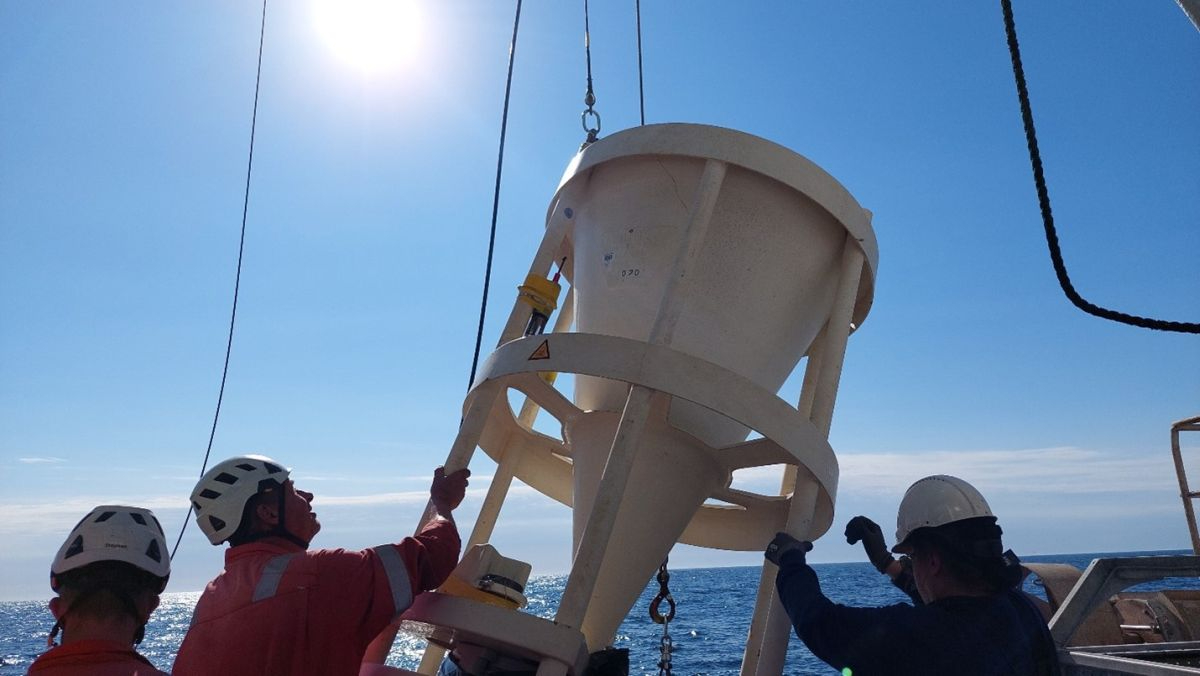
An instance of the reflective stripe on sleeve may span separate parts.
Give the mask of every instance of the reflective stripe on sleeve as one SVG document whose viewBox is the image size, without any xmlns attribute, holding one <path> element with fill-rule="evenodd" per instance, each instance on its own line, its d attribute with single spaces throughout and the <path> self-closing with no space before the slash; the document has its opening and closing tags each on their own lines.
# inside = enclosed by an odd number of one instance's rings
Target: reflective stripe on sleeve
<svg viewBox="0 0 1200 676">
<path fill-rule="evenodd" d="M 401 556 L 393 545 L 382 545 L 372 548 L 379 557 L 385 571 L 392 594 L 395 611 L 397 616 L 411 605 L 413 598 L 412 587 L 406 566 Z"/>
<path fill-rule="evenodd" d="M 295 554 L 290 553 L 277 556 L 271 559 L 264 568 L 260 579 L 256 587 L 251 602 L 257 602 L 274 596 L 277 590 L 284 573 L 290 561 Z"/>
</svg>

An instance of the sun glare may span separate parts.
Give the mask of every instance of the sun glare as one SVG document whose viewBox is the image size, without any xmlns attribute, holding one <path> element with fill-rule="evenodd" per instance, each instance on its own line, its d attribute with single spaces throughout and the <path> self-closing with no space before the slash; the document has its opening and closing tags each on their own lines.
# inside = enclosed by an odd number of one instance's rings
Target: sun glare
<svg viewBox="0 0 1200 676">
<path fill-rule="evenodd" d="M 402 67 L 412 59 L 420 47 L 420 15 L 415 0 L 314 0 L 314 16 L 318 30 L 329 47 L 339 58 L 350 65 L 367 72 L 391 71 Z"/>
</svg>

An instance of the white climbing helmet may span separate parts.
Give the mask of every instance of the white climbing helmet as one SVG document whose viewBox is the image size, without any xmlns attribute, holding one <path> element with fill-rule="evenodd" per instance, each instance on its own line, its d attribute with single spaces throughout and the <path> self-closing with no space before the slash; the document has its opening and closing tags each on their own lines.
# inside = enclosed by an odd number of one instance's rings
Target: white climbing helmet
<svg viewBox="0 0 1200 676">
<path fill-rule="evenodd" d="M 935 475 L 920 479 L 908 488 L 898 508 L 895 552 L 906 553 L 909 548 L 905 542 L 916 529 L 928 527 L 937 527 L 971 518 L 994 516 L 988 504 L 980 492 L 969 483 L 959 478 L 947 475 Z"/>
<path fill-rule="evenodd" d="M 161 579 L 164 589 L 170 574 L 170 560 L 163 530 L 153 513 L 147 509 L 117 505 L 103 505 L 95 508 L 76 525 L 58 551 L 51 566 L 51 587 L 55 592 L 60 587 L 58 576 L 93 563 L 111 561 L 128 563 Z"/>
<path fill-rule="evenodd" d="M 270 458 L 259 455 L 245 455 L 231 458 L 215 465 L 205 473 L 190 495 L 198 525 L 212 544 L 218 545 L 229 539 L 237 530 L 241 522 L 246 503 L 264 488 L 263 482 L 272 482 L 281 487 L 289 478 L 290 471 Z"/>
</svg>

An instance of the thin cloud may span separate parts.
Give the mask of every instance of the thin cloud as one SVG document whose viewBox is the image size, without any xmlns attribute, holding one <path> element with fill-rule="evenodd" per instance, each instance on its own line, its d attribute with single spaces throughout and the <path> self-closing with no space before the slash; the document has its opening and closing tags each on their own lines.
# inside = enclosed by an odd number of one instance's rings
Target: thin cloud
<svg viewBox="0 0 1200 676">
<path fill-rule="evenodd" d="M 60 464 L 68 461 L 64 458 L 48 456 L 49 457 L 22 457 L 17 459 L 19 463 L 28 464 Z"/>
<path fill-rule="evenodd" d="M 406 492 L 394 492 L 353 496 L 317 496 L 313 501 L 316 506 L 370 506 L 423 504 L 429 500 L 429 491 L 408 491 Z"/>
<path fill-rule="evenodd" d="M 187 500 L 178 496 L 133 497 L 107 495 L 103 497 L 74 497 L 42 503 L 0 503 L 0 536 L 19 534 L 43 534 L 47 532 L 67 531 L 94 507 L 105 504 L 120 504 L 133 505 L 150 509 L 160 513 L 170 510 L 186 510 L 188 506 Z"/>
<path fill-rule="evenodd" d="M 1032 494 L 1083 494 L 1173 491 L 1176 479 L 1170 458 L 1164 455 L 1133 455 L 1109 453 L 1073 447 L 1053 447 L 1040 449 L 959 451 L 927 451 L 908 453 L 841 453 L 838 457 L 840 469 L 839 494 L 901 495 L 915 479 L 934 474 L 948 474 L 966 478 L 986 494 L 1013 492 Z M 737 473 L 736 487 L 767 493 L 778 491 L 781 469 L 776 466 L 742 470 Z"/>
<path fill-rule="evenodd" d="M 986 494 L 1006 492 L 1061 494 L 1085 494 L 1171 491 L 1175 477 L 1169 458 L 1160 456 L 1114 454 L 1072 447 L 1055 447 L 1046 449 L 994 450 L 963 452 L 932 451 L 909 454 L 844 454 L 841 463 L 841 490 L 852 491 L 901 493 L 913 480 L 933 474 L 951 474 L 968 480 Z"/>
<path fill-rule="evenodd" d="M 171 510 L 186 510 L 189 506 L 185 495 L 163 495 L 148 497 L 136 497 L 125 495 L 104 495 L 100 496 L 80 496 L 43 502 L 0 502 L 0 536 L 16 534 L 35 534 L 70 528 L 84 515 L 94 507 L 103 504 L 124 504 L 140 506 L 159 512 Z M 317 495 L 313 502 L 318 508 L 335 507 L 366 507 L 408 505 L 423 506 L 429 499 L 428 489 L 358 495 Z M 490 477 L 472 477 L 473 487 L 467 491 L 468 498 L 482 500 L 487 491 Z M 537 495 L 533 489 L 523 485 L 515 484 L 509 490 L 509 498 L 518 499 Z"/>
<path fill-rule="evenodd" d="M 1129 503 L 1100 500 L 1078 502 L 1058 501 L 1052 505 L 1040 504 L 1027 504 L 1024 500 L 992 501 L 997 503 L 994 507 L 1004 520 L 1023 518 L 1043 521 L 1049 513 L 1058 522 L 1069 521 L 1111 524 L 1118 520 L 1171 519 L 1181 518 L 1181 504 L 1177 496 L 1164 495 L 1157 499 L 1133 501 Z"/>
<path fill-rule="evenodd" d="M 143 497 L 105 495 L 101 496 L 83 496 L 44 502 L 0 503 L 0 536 L 16 534 L 36 534 L 68 529 L 95 506 L 103 504 L 125 504 L 143 507 L 162 513 L 172 510 L 187 510 L 187 499 L 178 495 L 166 495 Z M 317 508 L 336 507 L 354 508 L 403 505 L 423 506 L 429 499 L 428 490 L 420 490 L 359 495 L 318 495 L 314 501 Z M 509 492 L 509 497 L 519 499 L 537 494 L 534 490 L 526 486 L 514 485 Z M 486 481 L 480 483 L 485 485 L 467 490 L 468 498 L 482 500 L 487 490 Z"/>
<path fill-rule="evenodd" d="M 429 499 L 429 493 L 427 489 L 417 491 L 392 492 L 362 495 L 340 496 L 327 496 L 319 495 L 314 498 L 314 504 L 321 507 L 330 506 L 351 506 L 364 507 L 391 505 L 410 505 L 417 504 L 424 505 Z M 537 493 L 531 487 L 514 485 L 508 492 L 509 497 L 518 497 Z M 487 491 L 486 487 L 468 489 L 466 493 L 467 497 L 483 499 Z"/>
<path fill-rule="evenodd" d="M 1113 504 L 1097 498 L 1105 494 L 1144 492 L 1165 496 L 1162 501 L 1141 501 L 1135 509 L 1154 514 L 1168 514 L 1177 508 L 1172 497 L 1178 491 L 1170 458 L 1156 455 L 1135 456 L 1068 447 L 1036 449 L 964 451 L 929 451 L 910 453 L 840 453 L 840 473 L 839 498 L 860 495 L 899 497 L 915 479 L 932 474 L 952 474 L 969 480 L 993 500 L 1007 501 L 1014 496 L 1055 498 L 1056 509 L 1064 509 L 1060 499 L 1066 494 L 1080 497 L 1075 503 L 1081 517 L 1107 514 L 1104 506 Z M 157 510 L 186 510 L 187 498 L 177 495 L 138 497 L 108 495 L 99 497 L 85 496 L 40 503 L 0 503 L 0 535 L 43 532 L 70 527 L 82 515 L 98 504 L 125 503 Z M 357 508 L 403 505 L 423 505 L 428 499 L 427 489 L 355 495 L 318 495 L 315 502 L 319 508 L 332 507 Z M 780 471 L 777 466 L 738 471 L 736 487 L 767 494 L 778 490 Z M 509 490 L 509 499 L 521 502 L 539 496 L 535 489 L 517 482 Z M 467 496 L 482 500 L 491 477 L 477 476 Z M 1126 514 L 1134 507 L 1128 502 L 1112 510 Z"/>
</svg>

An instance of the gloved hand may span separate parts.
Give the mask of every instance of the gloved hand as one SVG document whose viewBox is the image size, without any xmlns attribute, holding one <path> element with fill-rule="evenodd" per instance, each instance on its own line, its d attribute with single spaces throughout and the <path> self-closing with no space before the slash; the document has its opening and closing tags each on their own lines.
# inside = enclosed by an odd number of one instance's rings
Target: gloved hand
<svg viewBox="0 0 1200 676">
<path fill-rule="evenodd" d="M 765 556 L 767 560 L 778 566 L 783 556 L 788 552 L 795 550 L 799 550 L 802 554 L 806 553 L 812 549 L 812 543 L 808 541 L 801 541 L 786 533 L 782 532 L 778 532 L 765 551 Z"/>
<path fill-rule="evenodd" d="M 847 524 L 845 530 L 845 536 L 848 544 L 854 544 L 861 541 L 864 549 L 870 561 L 879 572 L 886 573 L 888 567 L 895 559 L 890 553 L 884 541 L 880 526 L 868 518 L 862 515 L 853 517 Z"/>
<path fill-rule="evenodd" d="M 446 476 L 444 467 L 437 467 L 435 472 L 430 491 L 431 501 L 438 510 L 444 514 L 457 508 L 464 498 L 470 470 L 465 468 Z"/>
</svg>

